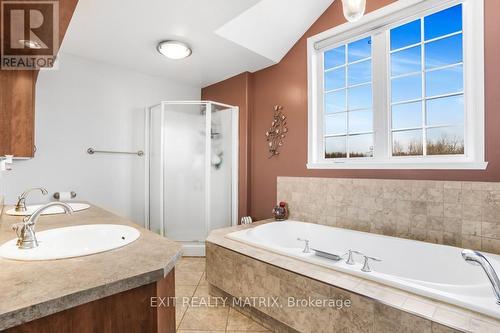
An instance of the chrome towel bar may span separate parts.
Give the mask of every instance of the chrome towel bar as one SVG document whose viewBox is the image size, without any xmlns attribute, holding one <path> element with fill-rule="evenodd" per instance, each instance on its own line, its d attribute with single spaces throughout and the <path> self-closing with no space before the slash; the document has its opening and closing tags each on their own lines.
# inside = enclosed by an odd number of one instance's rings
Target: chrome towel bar
<svg viewBox="0 0 500 333">
<path fill-rule="evenodd" d="M 143 156 L 144 154 L 145 153 L 141 150 L 140 150 L 136 152 L 131 152 L 113 151 L 96 150 L 92 147 L 87 149 L 87 153 L 91 155 L 95 154 L 95 153 L 114 154 L 125 154 L 132 155 Z"/>
</svg>

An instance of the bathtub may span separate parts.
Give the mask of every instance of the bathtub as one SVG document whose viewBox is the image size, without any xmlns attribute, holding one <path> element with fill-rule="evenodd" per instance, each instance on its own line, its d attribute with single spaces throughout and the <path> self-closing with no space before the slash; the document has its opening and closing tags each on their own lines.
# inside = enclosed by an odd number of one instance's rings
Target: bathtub
<svg viewBox="0 0 500 333">
<path fill-rule="evenodd" d="M 468 264 L 462 258 L 460 248 L 349 230 L 295 221 L 268 223 L 228 234 L 226 237 L 243 243 L 308 262 L 408 291 L 417 294 L 449 303 L 485 314 L 500 319 L 500 309 L 486 275 L 481 267 Z M 335 254 L 342 255 L 350 249 L 362 252 L 367 255 L 381 258 L 382 262 L 370 262 L 371 272 L 361 272 L 363 258 L 359 255 L 355 257 L 356 265 L 346 265 L 345 260 L 335 261 L 317 256 L 313 253 L 302 253 L 304 242 L 298 241 L 298 237 L 310 240 L 311 248 Z M 500 273 L 500 255 L 485 254 L 498 273 Z"/>
</svg>

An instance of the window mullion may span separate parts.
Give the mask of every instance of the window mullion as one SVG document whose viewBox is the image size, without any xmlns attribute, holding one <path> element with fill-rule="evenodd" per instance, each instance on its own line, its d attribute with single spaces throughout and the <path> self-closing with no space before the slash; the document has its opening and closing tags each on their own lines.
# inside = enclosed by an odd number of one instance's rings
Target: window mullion
<svg viewBox="0 0 500 333">
<path fill-rule="evenodd" d="M 325 141 L 324 137 L 325 131 L 325 96 L 324 91 L 325 87 L 324 74 L 324 54 L 319 51 L 317 60 L 318 60 L 317 74 L 319 79 L 318 82 L 317 93 L 318 107 L 318 111 L 316 115 L 318 120 L 316 128 L 315 139 L 316 141 L 315 146 L 314 156 L 319 160 L 325 160 Z"/>
<path fill-rule="evenodd" d="M 344 90 L 345 88 L 346 121 L 345 125 L 346 131 L 345 141 L 346 153 L 346 158 L 350 158 L 349 149 L 349 111 L 349 88 L 348 90 L 349 83 L 349 57 L 348 59 L 349 51 L 349 44 L 347 44 L 345 48 L 345 83 Z"/>
<path fill-rule="evenodd" d="M 386 159 L 389 155 L 389 112 L 390 108 L 388 103 L 389 89 L 388 82 L 390 77 L 389 72 L 388 60 L 389 48 L 389 33 L 386 31 L 377 33 L 372 38 L 373 64 L 372 68 L 373 86 L 373 118 L 374 140 L 374 160 Z"/>
<path fill-rule="evenodd" d="M 426 83 L 427 79 L 426 66 L 426 56 L 425 33 L 425 18 L 420 19 L 421 27 L 421 71 L 422 79 L 421 83 L 422 87 L 422 106 L 421 104 L 422 110 L 422 152 L 423 156 L 427 156 L 427 98 Z"/>
</svg>

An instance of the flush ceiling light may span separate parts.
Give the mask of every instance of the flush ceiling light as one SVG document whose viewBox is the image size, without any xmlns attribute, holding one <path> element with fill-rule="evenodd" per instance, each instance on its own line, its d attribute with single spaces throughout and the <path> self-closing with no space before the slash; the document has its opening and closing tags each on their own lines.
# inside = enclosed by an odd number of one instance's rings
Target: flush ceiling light
<svg viewBox="0 0 500 333">
<path fill-rule="evenodd" d="M 190 56 L 192 52 L 191 48 L 186 44 L 182 42 L 170 40 L 171 41 L 163 41 L 158 44 L 157 49 L 161 54 L 170 59 L 179 60 L 177 59 L 182 59 L 186 58 Z"/>
<path fill-rule="evenodd" d="M 343 12 L 346 19 L 350 22 L 354 22 L 359 20 L 364 15 L 366 7 L 366 0 L 342 0 L 343 8 Z"/>
</svg>

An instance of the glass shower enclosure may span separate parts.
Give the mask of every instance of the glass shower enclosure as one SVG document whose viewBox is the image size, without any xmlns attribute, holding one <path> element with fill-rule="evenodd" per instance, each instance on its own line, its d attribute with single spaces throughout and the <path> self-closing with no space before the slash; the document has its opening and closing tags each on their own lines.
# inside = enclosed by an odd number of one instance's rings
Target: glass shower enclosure
<svg viewBox="0 0 500 333">
<path fill-rule="evenodd" d="M 172 240 L 182 242 L 184 255 L 201 256 L 205 254 L 205 240 L 211 230 L 237 224 L 238 162 L 238 107 L 207 101 L 166 101 L 146 109 L 146 164 L 145 223 L 147 228 Z"/>
</svg>

